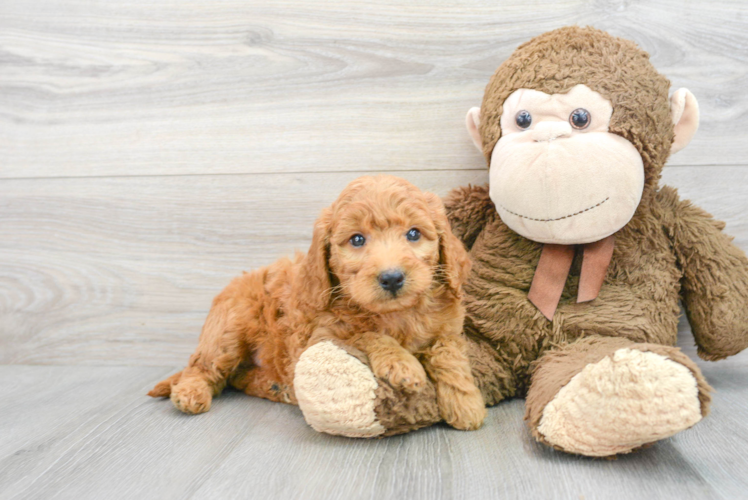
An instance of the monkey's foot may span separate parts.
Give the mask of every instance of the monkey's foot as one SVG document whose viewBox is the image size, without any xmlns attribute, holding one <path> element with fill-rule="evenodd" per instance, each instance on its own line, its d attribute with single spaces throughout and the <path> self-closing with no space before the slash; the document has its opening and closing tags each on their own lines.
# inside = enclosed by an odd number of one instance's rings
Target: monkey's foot
<svg viewBox="0 0 748 500">
<path fill-rule="evenodd" d="M 319 432 L 352 437 L 374 437 L 383 434 L 385 430 L 378 420 L 375 411 L 377 382 L 369 367 L 343 349 L 330 342 L 326 341 L 315 344 L 302 353 L 295 370 L 294 387 L 299 406 L 308 424 Z"/>
<path fill-rule="evenodd" d="M 294 387 L 299 406 L 308 424 L 320 432 L 337 435 L 368 438 L 402 433 L 432 424 L 440 420 L 436 403 L 435 387 L 428 381 L 422 390 L 415 392 L 393 387 L 385 380 L 375 378 L 367 358 L 359 351 L 338 341 L 324 341 L 307 348 L 301 355 L 295 369 Z"/>
<path fill-rule="evenodd" d="M 609 456 L 629 452 L 644 445 L 673 435 L 696 424 L 702 417 L 702 405 L 699 397 L 700 385 L 690 369 L 665 355 L 632 348 L 619 349 L 596 362 L 587 365 L 566 384 L 544 408 L 537 430 L 543 441 L 565 451 L 591 456 Z"/>
</svg>

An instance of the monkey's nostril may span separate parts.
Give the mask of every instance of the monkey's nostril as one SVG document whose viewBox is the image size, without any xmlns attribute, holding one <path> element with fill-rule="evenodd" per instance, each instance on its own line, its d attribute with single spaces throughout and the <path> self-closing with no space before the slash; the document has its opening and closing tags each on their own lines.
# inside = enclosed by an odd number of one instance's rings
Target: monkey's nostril
<svg viewBox="0 0 748 500">
<path fill-rule="evenodd" d="M 400 270 L 388 270 L 381 273 L 378 277 L 379 285 L 385 290 L 393 294 L 395 294 L 403 286 L 405 279 L 404 273 Z"/>
</svg>

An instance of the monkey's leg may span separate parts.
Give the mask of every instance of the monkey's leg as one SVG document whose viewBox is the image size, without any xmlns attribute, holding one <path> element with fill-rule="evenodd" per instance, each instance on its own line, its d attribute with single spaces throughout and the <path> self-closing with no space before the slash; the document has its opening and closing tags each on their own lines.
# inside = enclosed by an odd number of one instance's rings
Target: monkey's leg
<svg viewBox="0 0 748 500">
<path fill-rule="evenodd" d="M 352 437 L 374 437 L 400 434 L 431 425 L 441 420 L 437 402 L 436 387 L 429 379 L 419 391 L 396 388 L 373 374 L 367 357 L 360 351 L 337 340 L 324 340 L 309 347 L 303 352 L 296 366 L 294 382 L 296 397 L 307 422 L 317 431 Z M 501 365 L 493 347 L 482 340 L 468 337 L 467 352 L 475 383 L 481 391 L 484 400 L 494 404 L 509 394 L 514 384 L 509 367 Z"/>
<path fill-rule="evenodd" d="M 595 336 L 585 338 L 547 352 L 541 357 L 533 374 L 526 402 L 526 419 L 534 437 L 539 441 L 564 451 L 590 456 L 611 456 L 632 451 L 640 447 L 671 436 L 695 424 L 708 413 L 711 389 L 694 363 L 677 348 L 655 344 L 635 343 L 626 339 Z"/>
</svg>

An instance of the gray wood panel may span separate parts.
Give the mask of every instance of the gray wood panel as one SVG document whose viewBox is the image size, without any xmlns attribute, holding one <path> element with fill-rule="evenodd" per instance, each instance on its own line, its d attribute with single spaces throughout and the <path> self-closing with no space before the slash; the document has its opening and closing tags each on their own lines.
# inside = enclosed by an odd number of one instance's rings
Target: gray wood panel
<svg viewBox="0 0 748 500">
<path fill-rule="evenodd" d="M 181 364 L 192 351 L 212 298 L 236 275 L 308 247 L 313 222 L 318 212 L 335 198 L 344 185 L 359 174 L 310 174 L 46 179 L 0 181 L 0 350 L 1 363 L 163 365 Z M 727 231 L 736 236 L 736 244 L 748 250 L 747 203 L 748 169 L 741 167 L 675 167 L 665 171 L 665 181 L 679 187 L 682 193 L 728 223 Z M 443 195 L 453 186 L 486 181 L 485 170 L 471 171 L 408 172 L 405 176 L 423 188 Z"/>
<path fill-rule="evenodd" d="M 0 185 L 0 363 L 70 363 L 164 365 L 180 363 L 191 353 L 212 298 L 239 272 L 271 263 L 282 256 L 309 248 L 313 222 L 322 208 L 330 204 L 346 184 L 360 173 L 304 175 L 292 174 L 267 175 L 93 178 L 3 180 Z M 446 172 L 410 172 L 405 176 L 423 188 L 444 195 L 452 185 L 486 182 L 486 170 Z"/>
<path fill-rule="evenodd" d="M 484 161 L 471 145 L 462 123 L 468 107 L 478 105 L 489 76 L 519 43 L 550 29 L 572 24 L 591 25 L 637 41 L 652 54 L 653 63 L 678 86 L 690 87 L 701 103 L 702 128 L 689 148 L 672 159 L 674 165 L 743 165 L 748 154 L 744 133 L 748 126 L 748 4 L 740 0 L 683 3 L 678 0 L 609 2 L 524 0 L 463 2 L 421 0 L 410 2 L 327 1 L 250 2 L 239 0 L 206 3 L 135 0 L 112 2 L 7 0 L 0 7 L 0 178 L 268 172 L 310 172 L 479 168 Z"/>
<path fill-rule="evenodd" d="M 153 380 L 169 373 L 167 368 L 122 368 L 98 367 L 94 370 L 84 367 L 18 366 L 0 366 L 0 399 L 2 403 L 0 414 L 0 498 L 11 498 L 34 484 L 50 470 L 54 469 L 65 454 L 82 446 L 94 435 L 106 432 L 117 425 L 118 419 L 143 403 L 136 395 L 143 395 Z M 51 498 L 54 492 L 49 492 L 36 498 Z M 139 446 L 131 440 L 123 447 Z"/>
<path fill-rule="evenodd" d="M 315 0 L 191 2 L 58 0 L 0 1 L 0 499 L 76 498 L 432 498 L 608 498 L 746 499 L 748 460 L 748 352 L 716 364 L 697 361 L 716 390 L 711 416 L 693 428 L 644 451 L 612 461 L 569 456 L 533 443 L 524 425 L 521 399 L 493 407 L 483 429 L 469 434 L 438 426 L 404 436 L 368 442 L 320 435 L 306 425 L 298 408 L 228 392 L 217 399 L 210 413 L 190 418 L 144 394 L 156 382 L 182 365 L 192 351 L 211 299 L 234 275 L 308 246 L 313 219 L 353 177 L 377 171 L 397 173 L 442 196 L 454 186 L 486 182 L 483 160 L 471 144 L 462 124 L 466 109 L 479 103 L 489 76 L 518 44 L 541 32 L 568 24 L 591 25 L 637 41 L 674 85 L 689 87 L 701 102 L 702 126 L 690 147 L 672 158 L 663 180 L 723 220 L 741 248 L 748 249 L 748 112 L 748 4 L 741 0 L 684 3 L 677 0 L 564 1 Z M 688 327 L 682 320 L 680 345 L 694 359 L 696 354 Z"/>
<path fill-rule="evenodd" d="M 148 387 L 169 371 L 163 368 L 131 367 L 125 368 L 85 367 L 0 366 L 0 399 L 11 402 L 0 414 L 0 498 L 223 498 L 351 498 L 474 499 L 491 498 L 594 499 L 676 498 L 681 499 L 743 499 L 748 487 L 748 470 L 745 383 L 748 372 L 748 352 L 719 363 L 697 362 L 717 390 L 711 415 L 695 427 L 643 451 L 611 461 L 569 456 L 533 442 L 523 422 L 523 400 L 506 401 L 491 409 L 483 429 L 468 434 L 441 425 L 399 437 L 376 440 L 357 440 L 318 434 L 306 425 L 298 408 L 229 392 L 216 399 L 210 413 L 192 417 L 179 414 L 168 401 L 148 399 L 144 394 Z M 692 336 L 683 322 L 679 344 L 693 356 Z"/>
</svg>

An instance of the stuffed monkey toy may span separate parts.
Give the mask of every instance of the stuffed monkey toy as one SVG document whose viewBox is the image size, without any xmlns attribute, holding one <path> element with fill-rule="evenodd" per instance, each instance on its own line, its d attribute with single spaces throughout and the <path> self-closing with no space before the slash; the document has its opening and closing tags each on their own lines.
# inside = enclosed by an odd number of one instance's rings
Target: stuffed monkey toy
<svg viewBox="0 0 748 500">
<path fill-rule="evenodd" d="M 545 33 L 519 47 L 498 69 L 486 88 L 481 108 L 472 108 L 466 117 L 469 134 L 488 162 L 490 186 L 457 188 L 445 199 L 453 231 L 470 251 L 473 267 L 465 289 L 466 320 L 464 326 L 474 378 L 488 406 L 513 397 L 526 397 L 526 420 L 535 439 L 562 451 L 591 456 L 610 456 L 627 453 L 693 426 L 708 414 L 711 390 L 696 364 L 675 347 L 681 301 L 684 306 L 701 358 L 714 361 L 736 354 L 748 346 L 748 259 L 722 231 L 724 224 L 677 195 L 676 189 L 659 185 L 661 171 L 669 155 L 683 148 L 695 134 L 699 118 L 697 101 L 686 88 L 669 95 L 669 81 L 652 67 L 647 54 L 633 43 L 592 28 L 568 27 Z M 327 342 L 310 346 L 297 363 L 295 385 L 299 404 L 308 422 L 318 431 L 360 437 L 386 436 L 423 427 L 439 420 L 433 386 L 414 394 L 396 390 L 373 376 L 364 356 L 345 346 Z"/>
</svg>

